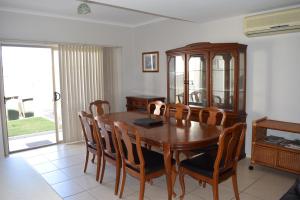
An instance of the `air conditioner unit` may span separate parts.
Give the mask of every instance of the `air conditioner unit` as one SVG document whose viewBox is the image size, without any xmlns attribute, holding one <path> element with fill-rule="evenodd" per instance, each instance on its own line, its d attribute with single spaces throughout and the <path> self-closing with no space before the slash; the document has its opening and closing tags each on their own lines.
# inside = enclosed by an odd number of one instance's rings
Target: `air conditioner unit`
<svg viewBox="0 0 300 200">
<path fill-rule="evenodd" d="M 296 8 L 294 8 L 290 9 L 267 13 L 251 16 L 245 17 L 244 20 L 244 32 L 246 36 L 251 37 L 268 35 L 279 34 L 283 33 L 296 32 L 300 31 L 300 7 Z"/>
</svg>

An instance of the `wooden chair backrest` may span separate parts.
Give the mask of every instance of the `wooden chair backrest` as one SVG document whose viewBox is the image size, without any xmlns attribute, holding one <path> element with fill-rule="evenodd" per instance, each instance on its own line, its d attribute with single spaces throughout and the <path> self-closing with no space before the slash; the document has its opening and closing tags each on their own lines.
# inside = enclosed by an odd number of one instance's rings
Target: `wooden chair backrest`
<svg viewBox="0 0 300 200">
<path fill-rule="evenodd" d="M 97 115 L 101 115 L 110 113 L 110 105 L 108 101 L 102 100 L 98 100 L 91 102 L 89 105 L 89 109 L 91 113 L 95 116 Z"/>
<path fill-rule="evenodd" d="M 96 140 L 93 134 L 93 115 L 88 113 L 84 111 L 80 111 L 82 112 L 79 112 L 79 117 L 81 124 L 84 137 L 86 144 L 90 143 L 92 144 L 96 144 Z"/>
<path fill-rule="evenodd" d="M 190 120 L 191 111 L 189 106 L 184 104 L 178 103 L 176 104 L 168 104 L 167 107 L 167 116 L 170 117 L 171 117 L 172 110 L 175 110 L 175 112 L 174 116 L 176 120 Z"/>
<path fill-rule="evenodd" d="M 113 122 L 102 116 L 96 116 L 96 118 L 97 124 L 99 128 L 98 130 L 99 134 L 103 140 L 100 140 L 101 145 L 104 152 L 109 155 L 114 156 L 114 155 L 118 155 L 119 151 L 117 146 L 117 142 L 115 134 L 113 127 Z M 111 131 L 108 131 L 107 128 L 109 126 Z M 116 151 L 114 152 L 113 153 L 113 148 Z M 105 144 L 102 143 L 104 142 Z"/>
<path fill-rule="evenodd" d="M 243 144 L 245 136 L 246 128 L 246 124 L 244 123 L 237 123 L 231 127 L 224 129 L 224 130 L 219 137 L 219 144 L 217 156 L 214 165 L 214 177 L 218 177 L 220 173 L 233 169 L 234 170 L 236 170 L 237 164 Z"/>
<path fill-rule="evenodd" d="M 141 141 L 140 136 L 137 129 L 123 122 L 114 122 L 114 129 L 117 140 L 117 142 L 123 162 L 130 166 L 141 170 L 141 173 L 144 168 L 145 163 L 141 147 Z M 138 158 L 135 157 L 133 152 L 135 147 L 137 152 Z M 129 133 L 130 131 L 131 136 L 130 138 Z"/>
<path fill-rule="evenodd" d="M 147 106 L 147 110 L 149 114 L 160 115 L 161 115 L 165 116 L 166 110 L 166 104 L 164 102 L 160 101 L 154 101 L 150 102 Z M 154 107 L 153 113 L 151 113 L 151 111 L 153 108 Z M 161 110 L 163 109 L 163 111 Z M 162 114 L 161 112 L 162 111 Z"/>
<path fill-rule="evenodd" d="M 205 123 L 209 125 L 220 125 L 224 126 L 226 121 L 226 113 L 222 110 L 221 110 L 216 107 L 209 107 L 207 108 L 201 109 L 199 113 L 199 122 Z M 222 117 L 221 118 L 221 120 L 218 124 L 218 116 Z M 207 119 L 205 118 L 204 114 L 208 114 L 208 115 Z"/>
</svg>

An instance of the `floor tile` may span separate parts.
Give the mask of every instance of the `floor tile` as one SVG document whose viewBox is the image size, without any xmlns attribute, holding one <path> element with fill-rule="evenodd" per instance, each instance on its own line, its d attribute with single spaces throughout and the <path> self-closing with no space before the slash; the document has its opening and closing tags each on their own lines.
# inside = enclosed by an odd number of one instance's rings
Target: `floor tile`
<svg viewBox="0 0 300 200">
<path fill-rule="evenodd" d="M 33 167 L 38 173 L 42 174 L 50 172 L 57 170 L 57 167 L 51 163 L 50 162 L 46 162 L 41 164 L 35 165 Z"/>
<path fill-rule="evenodd" d="M 91 195 L 92 196 L 97 200 L 114 200 L 119 199 L 118 196 L 114 195 L 114 187 L 113 189 L 112 185 L 106 184 L 104 183 L 92 189 L 88 190 L 88 191 Z M 133 194 L 132 192 L 131 194 Z"/>
<path fill-rule="evenodd" d="M 200 187 L 197 181 L 189 176 L 184 176 L 185 186 L 186 193 L 191 192 Z M 163 176 L 159 178 L 158 179 L 162 180 L 156 184 L 154 181 L 154 185 L 158 186 L 167 190 L 167 187 L 166 178 L 167 177 Z M 180 194 L 181 192 L 181 187 L 180 185 L 178 176 L 177 176 L 174 188 L 174 192 L 177 194 Z M 154 180 L 155 182 L 155 179 Z"/>
<path fill-rule="evenodd" d="M 83 171 L 84 167 L 82 163 L 82 165 L 77 165 L 62 169 L 60 170 L 69 177 L 72 178 L 85 175 L 85 173 Z M 88 172 L 87 174 L 89 174 Z"/>
<path fill-rule="evenodd" d="M 39 155 L 39 156 L 30 157 L 25 159 L 30 165 L 36 165 L 48 162 L 48 161 L 43 155 Z"/>
<path fill-rule="evenodd" d="M 126 198 L 122 198 L 122 199 L 127 200 L 138 200 L 139 198 L 139 193 L 134 193 L 130 195 L 125 197 Z M 146 197 L 146 193 L 144 196 L 144 200 L 156 200 L 156 198 L 151 198 L 147 196 Z"/>
<path fill-rule="evenodd" d="M 57 200 L 61 199 L 53 190 L 47 182 L 43 178 L 43 177 L 34 170 L 24 159 L 20 158 L 13 157 L 13 158 L 10 157 L 6 158 L 0 158 L 0 199 L 3 200 L 42 200 L 40 199 L 47 200 Z"/>
<path fill-rule="evenodd" d="M 83 173 L 85 157 L 85 147 L 83 143 L 78 144 L 58 145 L 36 150 L 15 154 L 11 157 L 22 157 L 50 184 L 58 194 L 66 200 L 101 200 L 105 199 L 120 200 L 114 195 L 115 179 L 115 167 L 109 163 L 106 165 L 103 183 L 101 184 L 95 180 L 96 169 L 96 165 L 89 160 L 87 172 Z M 295 181 L 296 175 L 287 173 L 261 166 L 255 166 L 254 170 L 249 170 L 248 167 L 250 163 L 250 159 L 244 159 L 238 162 L 238 184 L 241 200 L 268 200 L 279 199 L 289 188 Z M 201 187 L 195 179 L 185 175 L 186 194 L 184 200 L 211 200 L 213 195 L 210 185 L 207 184 L 206 188 Z M 161 200 L 167 198 L 166 176 L 163 176 L 152 180 L 153 184 L 146 183 L 144 200 Z M 129 200 L 138 199 L 140 183 L 137 179 L 127 174 L 123 197 L 122 199 Z M 219 196 L 221 200 L 231 200 L 235 199 L 232 184 L 231 178 L 219 185 Z M 177 195 L 174 199 L 178 200 L 181 193 L 181 188 L 177 177 L 174 190 Z M 269 191 L 266 197 L 266 191 Z"/>
<path fill-rule="evenodd" d="M 244 192 L 245 193 L 265 200 L 269 200 L 280 199 L 287 190 L 292 186 L 295 181 L 296 177 L 296 175 L 294 175 L 278 171 L 277 173 L 268 174 L 262 177 L 256 182 L 247 188 Z M 268 195 L 266 195 L 266 191 L 268 191 Z"/>
<path fill-rule="evenodd" d="M 212 187 L 209 185 L 207 183 L 205 188 L 202 187 L 195 190 L 190 194 L 192 194 L 200 197 L 206 200 L 210 200 L 214 198 L 213 197 Z M 222 186 L 219 186 L 219 199 L 222 200 L 229 200 L 233 198 L 234 196 L 233 188 L 232 190 L 231 190 L 226 187 Z"/>
<path fill-rule="evenodd" d="M 82 175 L 84 176 L 80 176 L 73 179 L 72 180 L 80 185 L 86 190 L 94 188 L 98 186 L 99 186 L 100 183 L 96 181 L 95 176 L 87 175 Z"/>
<path fill-rule="evenodd" d="M 82 157 L 80 156 L 70 156 L 72 157 L 67 157 L 60 159 L 51 161 L 51 163 L 55 165 L 58 169 L 60 169 L 72 166 L 77 164 L 84 163 L 84 161 Z"/>
<path fill-rule="evenodd" d="M 83 192 L 85 189 L 75 182 L 71 180 L 67 181 L 52 185 L 53 189 L 63 198 L 77 194 Z"/>
<path fill-rule="evenodd" d="M 189 193 L 184 196 L 184 200 L 205 200 L 205 199 L 193 194 Z M 180 198 L 180 193 L 176 198 L 176 199 L 180 199 L 179 196 Z"/>
<path fill-rule="evenodd" d="M 161 187 L 158 187 L 153 185 L 153 186 L 149 184 L 146 184 L 145 189 L 145 196 L 147 196 L 151 198 L 151 199 L 160 200 L 164 200 L 168 198 L 167 190 Z"/>
<path fill-rule="evenodd" d="M 263 200 L 265 199 L 261 199 L 251 195 L 245 193 L 241 193 L 240 195 L 240 199 L 243 200 Z M 231 199 L 234 200 L 235 200 L 235 196 L 234 198 Z"/>
<path fill-rule="evenodd" d="M 81 192 L 83 193 L 75 194 L 75 195 L 64 198 L 64 200 L 95 200 L 95 198 L 94 198 L 87 192 Z"/>
<path fill-rule="evenodd" d="M 67 176 L 62 172 L 58 170 L 52 172 L 46 173 L 42 175 L 47 182 L 51 185 L 65 181 L 69 179 L 69 177 Z"/>
</svg>

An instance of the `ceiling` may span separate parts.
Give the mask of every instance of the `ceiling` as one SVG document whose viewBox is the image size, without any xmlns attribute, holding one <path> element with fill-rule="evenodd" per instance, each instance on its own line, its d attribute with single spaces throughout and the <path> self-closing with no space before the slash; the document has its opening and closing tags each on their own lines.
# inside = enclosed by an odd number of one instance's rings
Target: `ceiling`
<svg viewBox="0 0 300 200">
<path fill-rule="evenodd" d="M 92 13 L 88 15 L 77 15 L 77 7 L 81 2 L 77 0 L 0 0 L 0 10 L 13 12 L 26 13 L 45 16 L 50 16 L 85 21 L 110 24 L 130 27 L 134 27 L 159 21 L 164 20 L 169 18 L 200 23 L 219 19 L 241 15 L 246 15 L 251 13 L 260 12 L 273 9 L 278 9 L 289 6 L 300 5 L 300 0 L 89 0 L 89 5 L 92 9 Z"/>
</svg>

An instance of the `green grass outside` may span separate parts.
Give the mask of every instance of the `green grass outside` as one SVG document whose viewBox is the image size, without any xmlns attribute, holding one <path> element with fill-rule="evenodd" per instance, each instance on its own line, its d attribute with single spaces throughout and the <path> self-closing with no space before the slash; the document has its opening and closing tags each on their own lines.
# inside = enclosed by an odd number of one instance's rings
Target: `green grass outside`
<svg viewBox="0 0 300 200">
<path fill-rule="evenodd" d="M 31 118 L 15 120 L 8 121 L 8 136 L 16 136 L 29 134 L 41 132 L 46 131 L 55 130 L 55 123 L 47 119 L 40 117 L 33 117 Z"/>
</svg>

